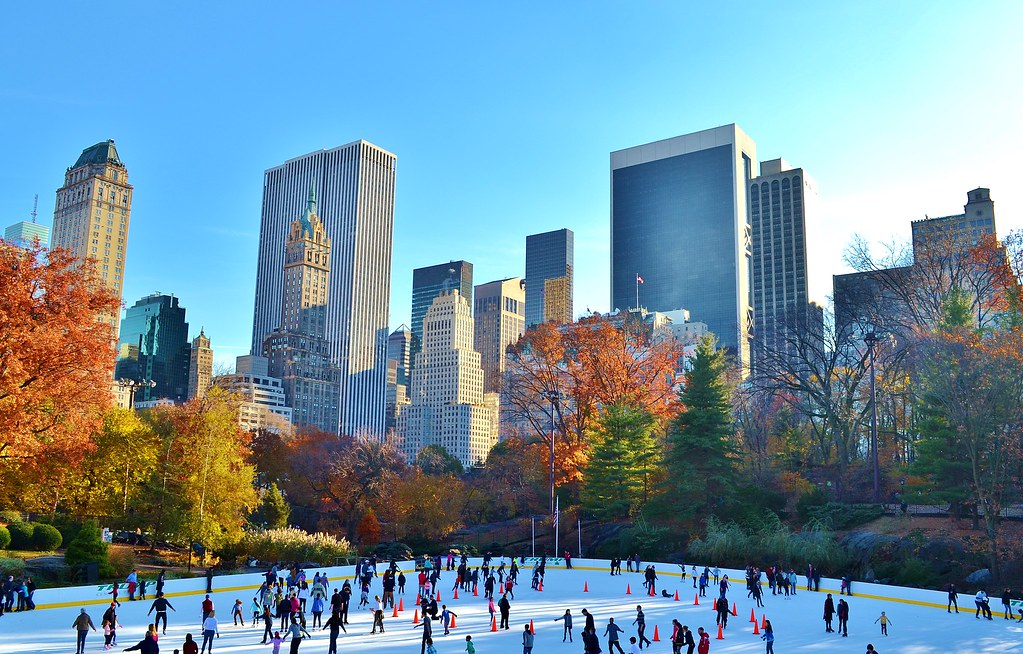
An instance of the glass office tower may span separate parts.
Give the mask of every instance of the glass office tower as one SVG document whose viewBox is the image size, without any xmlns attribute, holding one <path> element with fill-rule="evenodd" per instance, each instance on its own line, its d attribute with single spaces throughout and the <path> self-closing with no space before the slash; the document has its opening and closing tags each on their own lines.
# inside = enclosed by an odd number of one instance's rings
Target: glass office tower
<svg viewBox="0 0 1023 654">
<path fill-rule="evenodd" d="M 411 341 L 409 353 L 410 368 L 414 368 L 416 354 L 422 350 L 423 336 L 423 321 L 435 298 L 448 291 L 455 290 L 472 306 L 473 288 L 473 264 L 460 260 L 421 268 L 414 269 L 413 274 L 411 320 Z"/>
<path fill-rule="evenodd" d="M 527 327 L 550 321 L 561 323 L 573 322 L 573 307 L 574 233 L 567 228 L 544 233 L 528 235 L 526 241 L 526 277 L 525 281 L 526 303 L 525 311 Z"/>
</svg>

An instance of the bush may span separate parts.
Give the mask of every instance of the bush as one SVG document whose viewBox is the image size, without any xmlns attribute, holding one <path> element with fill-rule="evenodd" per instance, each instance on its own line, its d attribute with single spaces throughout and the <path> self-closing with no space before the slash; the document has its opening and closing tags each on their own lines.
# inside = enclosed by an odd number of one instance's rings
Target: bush
<svg viewBox="0 0 1023 654">
<path fill-rule="evenodd" d="M 882 516 L 883 512 L 882 506 L 877 504 L 846 504 L 834 502 L 829 502 L 824 504 L 806 507 L 807 523 L 815 521 L 831 529 L 842 530 L 847 529 L 870 522 Z"/>
<path fill-rule="evenodd" d="M 137 568 L 137 561 L 133 549 L 129 547 L 118 547 L 108 554 L 109 564 L 112 570 L 112 575 L 119 578 L 125 577 L 133 570 Z"/>
<path fill-rule="evenodd" d="M 11 540 L 11 535 L 9 531 L 6 527 L 0 526 L 0 550 L 7 550 Z"/>
<path fill-rule="evenodd" d="M 32 548 L 37 551 L 53 551 L 60 547 L 63 541 L 60 531 L 56 528 L 47 524 L 35 524 L 31 538 Z"/>
<path fill-rule="evenodd" d="M 108 545 L 102 541 L 101 533 L 95 520 L 89 520 L 79 531 L 78 535 L 68 544 L 65 554 L 65 563 L 70 566 L 76 566 L 82 564 L 94 562 L 99 563 L 99 572 L 101 576 L 108 577 L 113 576 L 114 572 L 109 560 Z"/>
<path fill-rule="evenodd" d="M 285 560 L 292 561 L 310 561 L 322 564 L 333 564 L 336 558 L 355 556 L 355 550 L 347 540 L 324 533 L 310 534 L 299 529 L 287 528 L 249 532 L 241 539 L 241 549 L 245 554 L 262 561 L 273 562 Z"/>
<path fill-rule="evenodd" d="M 4 510 L 0 512 L 0 522 L 7 524 L 23 521 L 22 516 L 19 512 L 11 510 Z"/>
<path fill-rule="evenodd" d="M 25 563 L 22 559 L 10 558 L 0 558 L 0 574 L 7 576 L 13 576 L 18 577 L 24 574 L 25 568 Z"/>
<path fill-rule="evenodd" d="M 10 542 L 9 549 L 18 550 L 28 550 L 32 548 L 32 537 L 34 530 L 32 523 L 18 522 L 10 522 L 7 527 L 10 534 Z"/>
<path fill-rule="evenodd" d="M 644 518 L 639 518 L 633 525 L 622 530 L 618 537 L 618 543 L 615 551 L 638 553 L 645 560 L 667 560 L 670 554 L 680 551 L 685 544 L 682 536 L 667 527 L 649 523 Z"/>
</svg>

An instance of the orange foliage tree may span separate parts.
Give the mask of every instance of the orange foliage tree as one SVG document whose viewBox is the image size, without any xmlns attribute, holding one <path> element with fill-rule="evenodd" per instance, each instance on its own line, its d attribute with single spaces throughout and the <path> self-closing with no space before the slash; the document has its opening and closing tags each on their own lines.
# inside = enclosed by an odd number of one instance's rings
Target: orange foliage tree
<svg viewBox="0 0 1023 654">
<path fill-rule="evenodd" d="M 62 465 L 74 466 L 90 446 L 90 434 L 101 424 L 104 410 L 111 402 L 111 376 L 114 353 L 111 326 L 97 321 L 102 314 L 118 314 L 121 305 L 115 294 L 100 287 L 90 266 L 79 266 L 75 258 L 62 249 L 48 251 L 38 245 L 24 249 L 0 240 L 0 460 L 22 474 L 50 458 L 62 461 Z"/>
</svg>

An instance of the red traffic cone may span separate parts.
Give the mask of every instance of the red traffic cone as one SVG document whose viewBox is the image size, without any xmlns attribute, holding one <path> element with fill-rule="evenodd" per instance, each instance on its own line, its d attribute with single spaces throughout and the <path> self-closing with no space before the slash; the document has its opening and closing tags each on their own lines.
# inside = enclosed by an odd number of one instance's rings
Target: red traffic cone
<svg viewBox="0 0 1023 654">
<path fill-rule="evenodd" d="M 499 594 L 504 594 L 505 592 L 505 584 L 502 582 L 499 586 Z"/>
<path fill-rule="evenodd" d="M 753 621 L 754 626 L 753 635 L 758 635 L 760 634 L 759 625 L 756 621 Z"/>
<path fill-rule="evenodd" d="M 403 604 L 403 598 L 399 598 L 398 610 L 400 611 L 404 611 Z"/>
<path fill-rule="evenodd" d="M 750 619 L 749 621 L 753 623 L 757 623 L 757 621 L 755 615 L 755 610 L 751 608 L 751 614 Z"/>
<path fill-rule="evenodd" d="M 766 615 L 765 613 L 762 617 L 761 629 L 766 629 L 767 624 L 766 626 L 767 621 L 766 619 Z"/>
<path fill-rule="evenodd" d="M 737 606 L 735 602 L 733 602 L 733 605 L 731 613 L 733 616 L 737 616 Z"/>
<path fill-rule="evenodd" d="M 632 594 L 631 593 L 631 585 L 629 584 L 627 584 L 627 589 L 625 594 L 628 595 Z"/>
<path fill-rule="evenodd" d="M 588 592 L 588 582 L 584 582 L 584 588 L 583 592 Z"/>
<path fill-rule="evenodd" d="M 456 628 L 456 618 L 455 614 L 451 613 L 451 619 L 450 623 L 449 628 L 452 629 Z"/>
<path fill-rule="evenodd" d="M 678 592 L 676 589 L 674 596 L 674 601 L 679 601 L 679 597 Z"/>
<path fill-rule="evenodd" d="M 543 585 L 542 581 L 541 581 L 538 586 L 538 592 L 543 592 Z"/>
<path fill-rule="evenodd" d="M 397 605 L 392 605 L 393 607 L 393 612 L 391 617 L 394 618 L 398 617 L 398 610 Z"/>
<path fill-rule="evenodd" d="M 420 622 L 419 618 L 418 609 L 415 611 L 413 623 L 416 624 L 418 624 Z"/>
<path fill-rule="evenodd" d="M 473 596 L 478 596 L 478 588 L 479 587 L 475 586 L 473 588 Z"/>
<path fill-rule="evenodd" d="M 653 637 L 652 642 L 660 642 L 658 627 L 656 624 Z"/>
<path fill-rule="evenodd" d="M 649 591 L 648 595 L 652 597 L 655 596 L 654 588 L 652 585 L 649 590 Z"/>
<path fill-rule="evenodd" d="M 459 599 L 458 591 L 457 586 L 454 591 L 453 598 L 454 599 L 456 600 Z"/>
<path fill-rule="evenodd" d="M 717 605 L 717 599 L 714 599 L 712 603 L 712 610 L 715 611 L 717 610 L 716 603 Z"/>
<path fill-rule="evenodd" d="M 496 617 L 492 617 L 492 623 L 490 631 L 493 632 L 497 632 L 498 630 L 497 626 Z"/>
<path fill-rule="evenodd" d="M 439 602 L 441 601 L 441 595 L 439 590 L 437 590 L 436 595 L 436 601 Z"/>
<path fill-rule="evenodd" d="M 418 605 L 421 605 L 421 596 L 417 594 L 415 603 L 418 607 Z"/>
<path fill-rule="evenodd" d="M 695 606 L 699 606 L 699 596 L 698 594 L 694 596 L 694 604 Z"/>
<path fill-rule="evenodd" d="M 722 640 L 724 639 L 723 634 L 723 627 L 720 623 L 718 626 L 718 633 L 716 639 L 718 640 Z"/>
<path fill-rule="evenodd" d="M 531 634 L 535 636 L 535 631 L 533 621 L 534 620 L 530 619 L 529 628 Z"/>
</svg>

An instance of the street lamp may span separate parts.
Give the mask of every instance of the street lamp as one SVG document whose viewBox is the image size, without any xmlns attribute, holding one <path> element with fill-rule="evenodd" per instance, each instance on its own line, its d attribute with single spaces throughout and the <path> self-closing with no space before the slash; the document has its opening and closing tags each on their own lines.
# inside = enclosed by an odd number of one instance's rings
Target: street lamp
<svg viewBox="0 0 1023 654">
<path fill-rule="evenodd" d="M 137 380 L 124 378 L 120 378 L 117 383 L 122 390 L 127 390 L 129 394 L 129 409 L 134 410 L 134 398 L 137 389 L 145 387 L 151 388 L 155 388 L 157 384 L 154 380 Z"/>
<path fill-rule="evenodd" d="M 553 518 L 555 510 L 555 462 L 556 404 L 561 396 L 559 392 L 555 391 L 548 391 L 544 393 L 545 399 L 549 400 L 551 420 L 550 427 L 550 467 L 549 471 L 550 497 L 550 510 Z"/>
<path fill-rule="evenodd" d="M 875 503 L 880 502 L 880 483 L 877 432 L 876 392 L 875 369 L 875 353 L 874 349 L 879 340 L 875 332 L 871 331 L 864 336 L 864 341 L 869 351 L 870 373 L 871 417 L 871 441 L 873 472 L 873 499 Z"/>
</svg>

